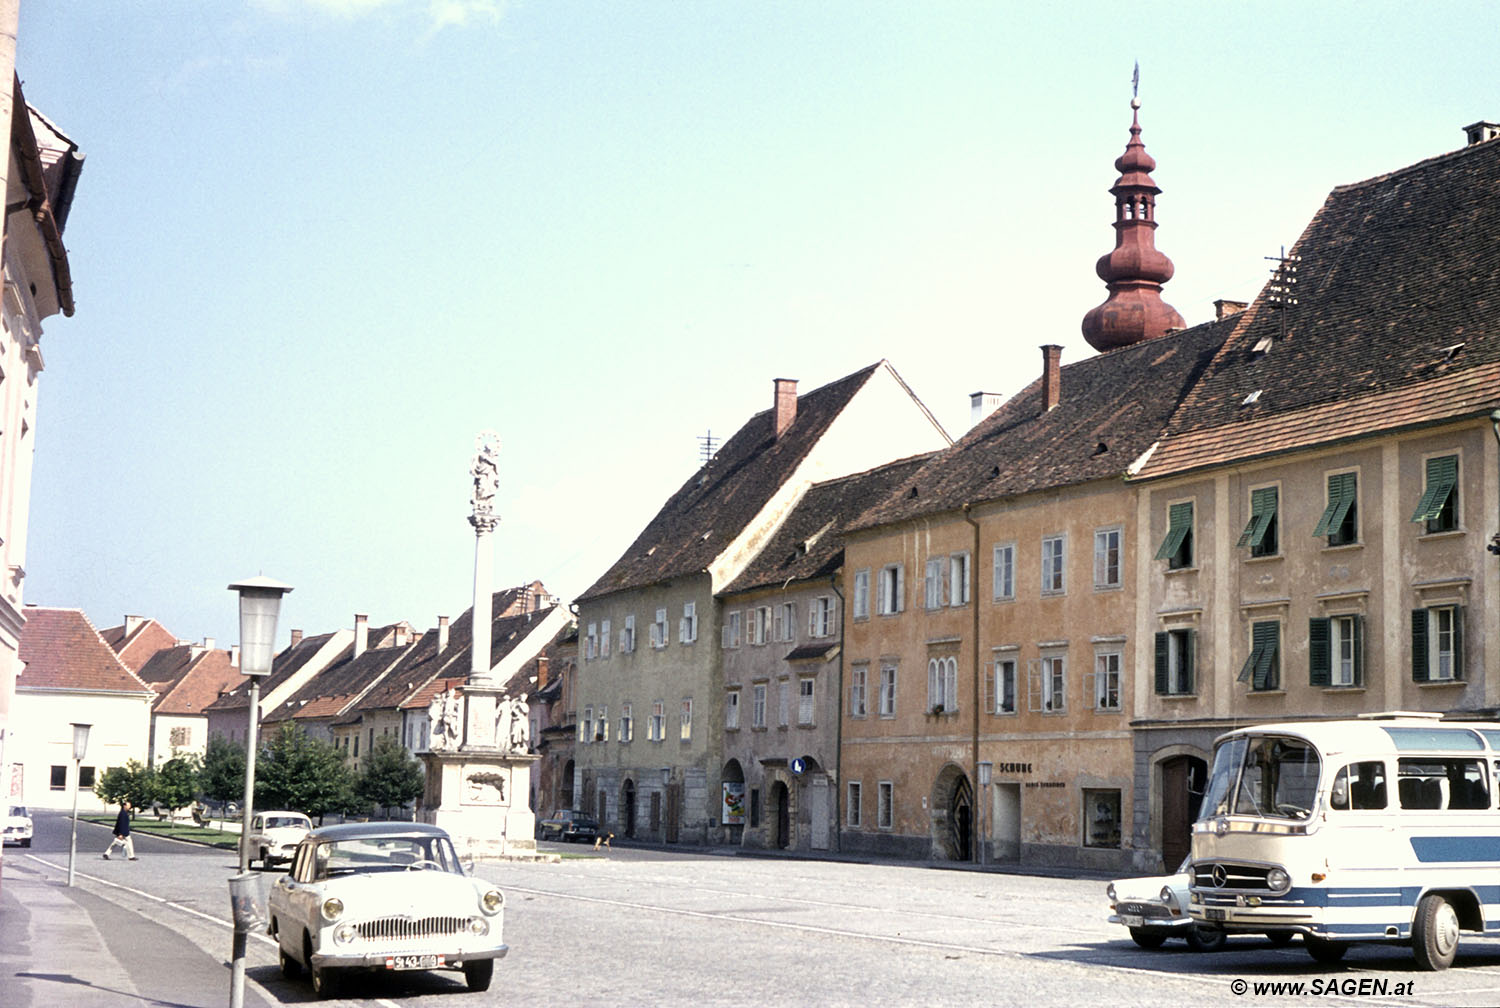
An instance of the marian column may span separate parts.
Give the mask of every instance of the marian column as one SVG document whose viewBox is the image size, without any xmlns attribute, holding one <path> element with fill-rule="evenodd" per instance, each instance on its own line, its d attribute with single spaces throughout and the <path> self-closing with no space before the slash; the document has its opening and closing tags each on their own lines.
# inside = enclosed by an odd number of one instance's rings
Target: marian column
<svg viewBox="0 0 1500 1008">
<path fill-rule="evenodd" d="M 471 686 L 492 686 L 490 675 L 492 608 L 493 556 L 492 534 L 500 519 L 494 510 L 494 501 L 498 488 L 498 461 L 499 439 L 492 431 L 478 435 L 475 455 L 471 468 L 473 480 L 472 512 L 469 520 L 475 531 L 476 538 L 473 593 L 472 655 L 469 682 Z"/>
</svg>

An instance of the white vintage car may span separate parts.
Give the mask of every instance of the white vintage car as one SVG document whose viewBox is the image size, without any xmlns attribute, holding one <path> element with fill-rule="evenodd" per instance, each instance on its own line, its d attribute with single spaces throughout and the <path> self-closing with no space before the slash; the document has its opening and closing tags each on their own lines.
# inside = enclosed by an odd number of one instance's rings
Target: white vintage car
<svg viewBox="0 0 1500 1008">
<path fill-rule="evenodd" d="M 484 991 L 491 985 L 494 961 L 509 952 L 502 938 L 504 896 L 493 884 L 468 875 L 444 829 L 420 823 L 367 823 L 327 826 L 307 833 L 295 852 L 289 872 L 275 881 L 268 900 L 269 932 L 277 941 L 282 972 L 290 978 L 307 969 L 318 997 L 332 997 L 341 970 L 462 970 L 469 990 Z"/>
<path fill-rule="evenodd" d="M 1108 920 L 1126 926 L 1133 941 L 1142 948 L 1153 949 L 1161 947 L 1168 938 L 1181 937 L 1196 951 L 1216 951 L 1226 942 L 1223 930 L 1197 926 L 1188 914 L 1189 876 L 1185 862 L 1176 875 L 1114 880 L 1106 889 L 1113 913 Z"/>
<path fill-rule="evenodd" d="M 268 811 L 255 814 L 247 841 L 250 864 L 259 858 L 263 868 L 269 868 L 280 862 L 290 862 L 300 841 L 312 828 L 312 823 L 308 815 L 293 811 Z"/>
</svg>

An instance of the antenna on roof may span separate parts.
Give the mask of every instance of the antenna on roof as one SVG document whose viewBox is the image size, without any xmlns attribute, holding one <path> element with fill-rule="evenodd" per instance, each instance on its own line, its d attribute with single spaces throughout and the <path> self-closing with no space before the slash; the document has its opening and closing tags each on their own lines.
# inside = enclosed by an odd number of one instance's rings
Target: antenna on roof
<svg viewBox="0 0 1500 1008">
<path fill-rule="evenodd" d="M 1296 290 L 1298 265 L 1302 258 L 1298 255 L 1287 255 L 1283 245 L 1279 257 L 1263 257 L 1277 264 L 1272 270 L 1272 280 L 1267 289 L 1266 302 L 1277 310 L 1280 317 L 1280 337 L 1284 341 L 1287 335 L 1287 324 L 1286 313 L 1287 309 L 1298 305 Z"/>
<path fill-rule="evenodd" d="M 700 444 L 700 461 L 704 464 L 712 460 L 722 439 L 714 437 L 710 429 L 702 436 L 697 439 Z"/>
</svg>

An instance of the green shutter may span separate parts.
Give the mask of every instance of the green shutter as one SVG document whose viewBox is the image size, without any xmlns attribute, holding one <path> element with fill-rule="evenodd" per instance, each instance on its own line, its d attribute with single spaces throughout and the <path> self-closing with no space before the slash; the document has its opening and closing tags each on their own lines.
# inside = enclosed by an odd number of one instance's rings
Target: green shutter
<svg viewBox="0 0 1500 1008">
<path fill-rule="evenodd" d="M 1279 642 L 1279 624 L 1273 621 L 1254 624 L 1252 653 L 1253 667 L 1252 688 L 1257 691 L 1272 689 L 1278 684 L 1273 681 Z"/>
<path fill-rule="evenodd" d="M 1425 682 L 1429 680 L 1428 645 L 1428 614 L 1426 609 L 1417 609 L 1412 611 L 1412 677 L 1414 682 Z"/>
<path fill-rule="evenodd" d="M 1251 517 L 1235 547 L 1242 548 L 1248 545 L 1253 549 L 1259 548 L 1275 516 L 1277 509 L 1277 489 L 1273 487 L 1262 487 L 1251 492 Z"/>
<path fill-rule="evenodd" d="M 1329 687 L 1331 683 L 1331 620 L 1327 618 L 1311 618 L 1309 622 L 1309 651 L 1310 685 L 1314 687 Z"/>
<path fill-rule="evenodd" d="M 1166 695 L 1170 693 L 1169 657 L 1169 640 L 1167 632 L 1156 632 L 1155 637 L 1155 690 L 1158 695 Z"/>
<path fill-rule="evenodd" d="M 1312 534 L 1317 538 L 1332 535 L 1338 531 L 1355 499 L 1356 491 L 1356 477 L 1354 473 L 1341 473 L 1328 476 L 1328 504 Z"/>
<path fill-rule="evenodd" d="M 1154 557 L 1157 560 L 1170 560 L 1178 551 L 1192 526 L 1193 508 L 1192 502 L 1183 502 L 1169 506 L 1169 528 L 1166 536 Z"/>
<path fill-rule="evenodd" d="M 1457 456 L 1442 456 L 1426 460 L 1426 488 L 1410 520 L 1414 522 L 1431 520 L 1440 514 L 1456 482 L 1457 472 Z"/>
<path fill-rule="evenodd" d="M 1352 618 L 1353 630 L 1353 636 L 1354 686 L 1364 686 L 1363 650 L 1364 646 L 1364 628 L 1365 616 L 1357 615 Z"/>
<path fill-rule="evenodd" d="M 1196 687 L 1195 662 L 1196 640 L 1196 630 L 1187 630 L 1185 634 L 1183 663 L 1184 673 L 1184 684 L 1185 692 L 1189 694 L 1195 693 Z"/>
</svg>

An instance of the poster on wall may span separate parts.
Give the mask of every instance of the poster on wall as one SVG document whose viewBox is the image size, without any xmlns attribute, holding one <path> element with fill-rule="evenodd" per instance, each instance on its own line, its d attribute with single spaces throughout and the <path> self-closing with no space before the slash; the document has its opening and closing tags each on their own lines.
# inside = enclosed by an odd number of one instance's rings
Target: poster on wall
<svg viewBox="0 0 1500 1008">
<path fill-rule="evenodd" d="M 745 784 L 741 782 L 723 782 L 722 825 L 743 825 L 745 820 Z"/>
</svg>

